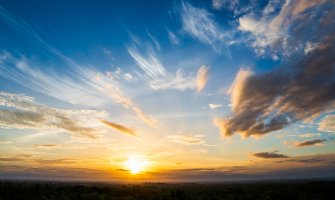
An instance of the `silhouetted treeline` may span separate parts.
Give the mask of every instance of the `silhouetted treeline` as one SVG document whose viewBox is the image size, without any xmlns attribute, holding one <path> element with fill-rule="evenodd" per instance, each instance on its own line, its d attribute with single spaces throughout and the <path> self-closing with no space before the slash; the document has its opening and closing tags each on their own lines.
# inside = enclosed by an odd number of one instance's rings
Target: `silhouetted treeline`
<svg viewBox="0 0 335 200">
<path fill-rule="evenodd" d="M 321 199 L 335 199 L 335 181 L 310 181 L 288 182 L 270 182 L 248 183 L 234 183 L 212 184 L 150 184 L 118 185 L 98 184 L 68 183 L 27 182 L 13 182 L 5 181 L 0 183 L 0 200 L 67 200 L 146 200 L 175 200 L 179 199 L 192 200 L 217 200 L 222 199 L 227 200 L 252 199 L 263 200 L 273 199 L 284 200 L 288 199 L 303 200 L 312 199 L 316 200 Z"/>
</svg>

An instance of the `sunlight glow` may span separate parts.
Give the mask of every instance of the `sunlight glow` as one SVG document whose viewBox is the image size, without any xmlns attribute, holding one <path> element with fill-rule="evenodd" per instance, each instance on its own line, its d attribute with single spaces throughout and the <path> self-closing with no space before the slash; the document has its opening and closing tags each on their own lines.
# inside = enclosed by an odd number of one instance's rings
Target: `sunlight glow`
<svg viewBox="0 0 335 200">
<path fill-rule="evenodd" d="M 137 174 L 143 171 L 145 171 L 144 170 L 148 163 L 148 161 L 138 156 L 130 156 L 126 162 L 124 163 L 126 168 L 132 173 L 130 174 Z"/>
</svg>

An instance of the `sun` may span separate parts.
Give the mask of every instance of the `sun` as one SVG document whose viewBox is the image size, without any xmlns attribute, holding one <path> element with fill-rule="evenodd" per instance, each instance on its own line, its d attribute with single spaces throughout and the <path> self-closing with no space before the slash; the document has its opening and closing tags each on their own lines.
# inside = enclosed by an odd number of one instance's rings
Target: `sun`
<svg viewBox="0 0 335 200">
<path fill-rule="evenodd" d="M 144 171 L 145 167 L 147 166 L 148 162 L 147 160 L 138 156 L 130 156 L 126 162 L 124 163 L 126 168 L 132 173 L 130 174 L 137 174 L 143 171 Z"/>
</svg>

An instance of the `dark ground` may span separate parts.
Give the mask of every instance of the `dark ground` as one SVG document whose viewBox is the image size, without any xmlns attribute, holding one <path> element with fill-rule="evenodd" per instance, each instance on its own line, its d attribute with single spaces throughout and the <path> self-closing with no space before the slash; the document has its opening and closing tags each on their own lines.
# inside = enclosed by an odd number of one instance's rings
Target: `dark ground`
<svg viewBox="0 0 335 200">
<path fill-rule="evenodd" d="M 0 181 L 0 200 L 14 199 L 23 200 L 37 200 L 41 199 L 45 200 L 54 199 L 65 200 L 70 199 L 77 200 L 89 200 L 93 199 L 102 200 L 106 199 L 111 200 L 130 200 L 139 199 L 137 200 L 184 199 L 196 200 L 201 199 L 207 200 L 228 199 L 255 199 L 259 200 L 268 199 L 278 199 L 282 200 L 291 199 L 303 200 L 314 199 L 324 199 L 335 200 L 335 181 L 292 181 L 270 182 L 227 183 L 193 184 L 161 184 L 157 183 L 139 184 L 129 184 L 125 185 L 93 183 L 64 183 L 16 181 Z"/>
</svg>

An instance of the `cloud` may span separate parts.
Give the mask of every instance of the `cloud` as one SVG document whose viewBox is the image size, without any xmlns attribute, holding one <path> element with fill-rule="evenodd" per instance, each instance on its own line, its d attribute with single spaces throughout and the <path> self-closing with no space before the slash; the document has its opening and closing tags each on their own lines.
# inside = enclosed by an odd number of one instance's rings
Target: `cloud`
<svg viewBox="0 0 335 200">
<path fill-rule="evenodd" d="M 159 43 L 155 37 L 147 30 L 147 34 L 148 36 L 151 40 L 157 50 L 160 51 L 161 49 L 161 47 Z"/>
<path fill-rule="evenodd" d="M 182 144 L 191 145 L 195 145 L 204 144 L 204 135 L 200 135 L 186 134 L 176 134 L 178 135 L 173 135 L 167 136 L 167 139 L 172 142 Z"/>
<path fill-rule="evenodd" d="M 308 158 L 304 159 L 290 159 L 285 161 L 288 162 L 293 162 L 308 163 L 320 163 L 324 161 L 323 159 L 317 158 Z"/>
<path fill-rule="evenodd" d="M 240 103 L 241 99 L 241 90 L 242 92 L 245 88 L 246 82 L 248 79 L 254 73 L 248 69 L 241 69 L 237 74 L 235 79 L 228 91 L 229 92 L 227 93 L 231 95 L 231 99 L 232 105 L 233 110 L 236 110 L 239 103 Z"/>
<path fill-rule="evenodd" d="M 109 71 L 104 74 L 104 76 L 105 76 L 110 79 L 118 81 L 125 80 L 128 82 L 135 82 L 136 80 L 133 76 L 132 74 L 121 71 L 123 70 L 119 67 L 116 67 L 118 68 L 114 71 Z"/>
<path fill-rule="evenodd" d="M 2 52 L 0 55 L 0 76 L 2 76 L 37 92 L 42 93 L 60 100 L 68 102 L 72 104 L 76 104 L 93 107 L 103 107 L 111 102 L 115 104 L 121 105 L 126 108 L 136 111 L 135 114 L 147 124 L 148 120 L 143 120 L 146 115 L 136 106 L 134 104 L 130 98 L 123 94 L 117 81 L 108 73 L 105 74 L 100 72 L 83 68 L 73 67 L 76 69 L 71 69 L 73 78 L 65 74 L 62 75 L 55 72 L 51 73 L 47 73 L 42 71 L 36 67 L 37 63 L 30 63 L 30 60 L 22 56 L 18 58 L 7 52 Z M 35 65 L 35 68 L 29 67 Z"/>
<path fill-rule="evenodd" d="M 288 158 L 288 156 L 283 154 L 279 154 L 275 152 L 262 152 L 258 153 L 254 153 L 253 156 L 266 159 L 279 158 Z"/>
<path fill-rule="evenodd" d="M 212 0 L 212 8 L 216 10 L 220 10 L 224 9 L 227 13 L 227 11 L 232 13 L 234 17 L 243 15 L 244 14 L 249 12 L 255 7 L 257 2 L 252 0 L 240 2 L 240 0 Z"/>
<path fill-rule="evenodd" d="M 186 76 L 182 69 L 178 69 L 174 75 L 167 71 L 163 64 L 161 62 L 156 55 L 155 51 L 149 51 L 146 57 L 139 52 L 137 48 L 134 46 L 127 49 L 130 55 L 134 60 L 136 62 L 137 66 L 141 68 L 145 74 L 146 79 L 150 82 L 150 87 L 156 90 L 173 89 L 184 91 L 184 90 L 197 88 L 199 91 L 205 86 L 208 79 L 208 72 L 209 68 L 203 65 L 199 69 L 197 74 L 197 78 L 196 78 L 190 74 Z"/>
<path fill-rule="evenodd" d="M 215 123 L 220 129 L 223 136 L 229 136 L 235 133 L 239 133 L 247 137 L 251 135 L 261 135 L 284 128 L 297 121 L 302 120 L 306 122 L 311 120 L 323 113 L 332 111 L 335 107 L 335 78 L 334 62 L 333 55 L 335 54 L 334 41 L 335 37 L 326 35 L 320 39 L 320 46 L 312 52 L 299 58 L 293 60 L 284 64 L 284 66 L 275 69 L 270 72 L 261 74 L 254 74 L 249 70 L 242 69 L 238 72 L 234 82 L 230 90 L 231 99 L 233 106 L 233 114 L 225 118 L 216 118 Z"/>
<path fill-rule="evenodd" d="M 313 1 L 307 0 L 301 0 L 303 1 L 299 1 L 295 7 L 293 11 L 293 14 L 297 15 L 298 14 L 304 12 L 306 9 L 317 6 L 317 5 L 322 4 L 326 2 L 326 0 L 311 0 Z"/>
<path fill-rule="evenodd" d="M 309 140 L 301 142 L 296 144 L 297 147 L 300 147 L 311 146 L 320 144 L 326 141 L 325 139 L 316 139 L 312 140 Z"/>
<path fill-rule="evenodd" d="M 26 39 L 29 43 L 37 46 L 43 50 L 45 54 L 50 58 L 48 64 L 37 59 L 29 58 L 22 54 L 18 53 L 13 53 L 6 51 L 0 51 L 0 77 L 13 81 L 33 91 L 47 95 L 62 101 L 87 107 L 94 107 L 103 108 L 111 103 L 122 106 L 128 109 L 134 110 L 133 108 L 141 109 L 130 99 L 132 98 L 125 94 L 120 81 L 120 75 L 115 76 L 109 72 L 103 72 L 93 67 L 89 67 L 80 65 L 70 58 L 66 56 L 45 42 L 30 25 L 22 21 L 18 20 L 2 7 L 0 7 L 0 19 L 7 23 L 15 31 L 19 31 Z M 128 81 L 134 79 L 130 73 L 122 75 L 122 79 Z M 143 119 L 144 111 L 137 112 L 139 119 Z M 107 49 L 103 49 L 106 55 L 111 56 L 111 51 Z M 56 70 L 61 64 L 63 71 Z M 115 71 L 120 74 L 121 72 Z"/>
<path fill-rule="evenodd" d="M 209 67 L 208 67 L 204 65 L 202 65 L 198 70 L 196 79 L 197 91 L 198 92 L 199 92 L 206 86 L 209 76 Z"/>
<path fill-rule="evenodd" d="M 98 129 L 97 118 L 102 118 L 106 117 L 107 113 L 103 111 L 89 110 L 68 110 L 53 108 L 37 103 L 32 97 L 21 94 L 11 94 L 13 93 L 0 92 L 0 128 L 32 129 L 43 130 L 52 130 L 58 132 L 67 132 L 77 136 L 96 138 L 99 132 Z"/>
<path fill-rule="evenodd" d="M 213 48 L 216 53 L 224 53 L 229 56 L 229 54 L 226 48 L 231 40 L 229 40 L 230 34 L 226 34 L 218 24 L 214 20 L 211 14 L 204 9 L 197 8 L 192 6 L 191 4 L 182 2 L 181 9 L 181 19 L 184 32 L 197 39 L 201 42 Z"/>
<path fill-rule="evenodd" d="M 10 156 L 2 155 L 0 157 L 0 161 L 3 162 L 14 162 L 27 161 L 31 159 L 32 157 L 32 155 L 26 154 L 17 154 L 15 155 L 8 155 Z"/>
<path fill-rule="evenodd" d="M 127 134 L 132 136 L 136 136 L 135 131 L 132 129 L 122 125 L 108 121 L 105 120 L 101 120 L 101 122 L 108 126 L 109 127 L 110 127 L 122 133 Z"/>
<path fill-rule="evenodd" d="M 214 109 L 222 107 L 224 105 L 218 104 L 208 104 L 209 108 Z"/>
<path fill-rule="evenodd" d="M 304 49 L 304 53 L 307 54 L 315 49 L 316 49 L 318 44 L 316 43 L 306 42 L 305 48 Z"/>
<path fill-rule="evenodd" d="M 0 144 L 11 144 L 12 142 L 8 140 L 0 140 Z"/>
<path fill-rule="evenodd" d="M 224 1 L 225 0 L 212 0 L 212 7 L 217 10 L 219 10 L 223 7 Z"/>
<path fill-rule="evenodd" d="M 66 147 L 66 146 L 58 144 L 34 144 L 33 147 L 41 149 L 52 149 L 62 147 Z"/>
<path fill-rule="evenodd" d="M 135 113 L 136 113 L 139 118 L 147 124 L 153 127 L 156 127 L 158 123 L 158 120 L 157 119 L 146 115 L 142 110 L 137 107 L 133 106 L 132 108 Z"/>
<path fill-rule="evenodd" d="M 168 31 L 168 37 L 171 43 L 175 45 L 179 45 L 180 44 L 180 40 L 176 35 L 176 34 L 169 30 Z"/>
<path fill-rule="evenodd" d="M 306 133 L 304 134 L 299 134 L 298 137 L 303 138 L 309 138 L 321 135 L 318 133 L 319 134 L 313 133 Z"/>
<path fill-rule="evenodd" d="M 315 25 L 321 16 L 315 13 L 318 12 L 322 12 L 329 9 L 329 5 L 325 5 L 323 9 L 319 9 L 326 1 L 322 0 L 308 1 L 310 0 L 292 1 L 278 1 L 274 0 L 268 2 L 268 5 L 264 8 L 263 12 L 249 12 L 238 19 L 239 25 L 238 29 L 243 32 L 250 33 L 251 37 L 244 36 L 246 42 L 251 44 L 257 54 L 261 55 L 270 52 L 270 54 L 290 55 L 297 50 L 304 49 L 302 45 L 306 40 L 306 36 L 310 37 L 313 34 L 317 35 L 320 28 L 312 29 L 310 27 Z M 305 34 L 307 30 L 314 32 L 309 34 Z M 312 48 L 305 48 L 305 52 L 307 52 Z M 312 36 L 313 40 L 318 39 L 317 37 Z M 331 15 L 331 10 L 330 12 L 324 15 Z"/>
<path fill-rule="evenodd" d="M 327 115 L 327 116 L 323 118 L 319 124 L 319 128 L 317 128 L 321 131 L 323 131 L 331 133 L 335 133 L 335 115 Z"/>
</svg>

